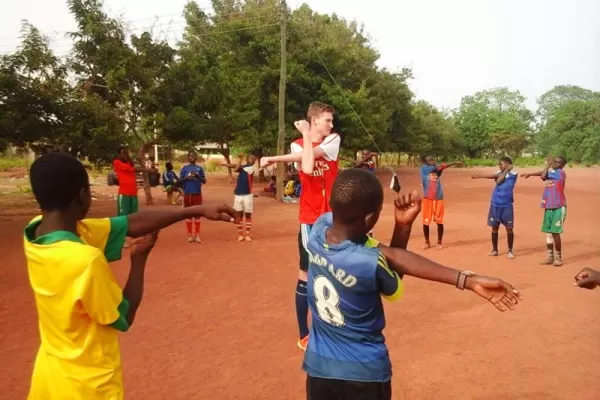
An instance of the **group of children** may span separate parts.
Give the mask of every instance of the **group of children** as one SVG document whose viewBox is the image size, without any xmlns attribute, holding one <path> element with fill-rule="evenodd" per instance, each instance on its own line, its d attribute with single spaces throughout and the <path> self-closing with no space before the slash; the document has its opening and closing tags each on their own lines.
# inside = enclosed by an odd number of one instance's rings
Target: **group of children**
<svg viewBox="0 0 600 400">
<path fill-rule="evenodd" d="M 416 193 L 395 198 L 394 228 L 389 247 L 368 236 L 380 217 L 383 205 L 383 189 L 376 176 L 365 168 L 351 168 L 338 173 L 339 135 L 333 132 L 333 107 L 317 102 L 308 107 L 307 120 L 294 123 L 302 137 L 292 144 L 292 154 L 263 158 L 261 166 L 280 161 L 298 163 L 303 190 L 300 199 L 298 244 L 300 259 L 300 271 L 296 288 L 296 308 L 300 333 L 298 344 L 305 352 L 303 368 L 307 375 L 307 400 L 344 399 L 390 400 L 392 367 L 382 331 L 386 325 L 382 297 L 393 302 L 403 295 L 403 275 L 447 284 L 474 292 L 502 311 L 513 310 L 521 298 L 519 291 L 502 280 L 446 267 L 406 250 L 413 223 L 423 207 L 428 220 L 443 222 L 443 206 L 441 194 L 427 186 L 424 201 Z M 41 209 L 41 214 L 25 228 L 24 243 L 29 275 L 38 312 L 41 343 L 36 359 L 29 396 L 29 400 L 88 399 L 124 399 L 118 333 L 129 331 L 142 298 L 145 266 L 160 229 L 182 220 L 193 221 L 205 218 L 216 221 L 237 222 L 240 230 L 241 216 L 251 222 L 254 161 L 250 155 L 245 163 L 241 157 L 237 164 L 225 164 L 238 172 L 234 206 L 202 207 L 201 187 L 207 180 L 195 164 L 195 154 L 190 153 L 188 166 L 183 168 L 180 179 L 187 182 L 187 193 L 184 185 L 184 208 L 158 207 L 112 218 L 86 219 L 91 201 L 88 175 L 80 162 L 67 154 L 53 153 L 35 160 L 30 173 L 32 191 Z M 107 263 L 120 258 L 126 235 L 133 237 L 130 274 L 124 289 L 120 288 Z M 592 288 L 597 285 L 598 273 L 585 269 L 575 279 L 578 286 Z M 538 175 L 564 183 L 564 173 L 556 171 L 559 166 L 555 161 Z M 447 165 L 436 166 L 431 159 L 427 164 L 427 180 L 434 174 L 438 178 Z M 495 180 L 498 186 L 511 182 L 511 170 L 504 166 L 503 178 Z M 551 225 L 564 220 L 554 211 L 546 217 Z M 490 209 L 490 215 L 503 221 L 506 213 Z M 544 197 L 545 204 L 555 205 L 553 191 Z M 311 328 L 307 322 L 309 309 L 312 315 Z M 439 186 L 439 179 L 427 184 Z M 241 241 L 250 236 L 240 233 Z"/>
</svg>

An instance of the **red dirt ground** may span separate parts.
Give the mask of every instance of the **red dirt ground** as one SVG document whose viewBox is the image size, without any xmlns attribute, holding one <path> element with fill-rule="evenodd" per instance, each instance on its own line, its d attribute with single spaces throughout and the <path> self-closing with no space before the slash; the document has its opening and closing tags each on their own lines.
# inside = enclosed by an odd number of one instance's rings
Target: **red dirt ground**
<svg viewBox="0 0 600 400">
<path fill-rule="evenodd" d="M 490 244 L 486 219 L 492 182 L 470 180 L 471 169 L 448 170 L 443 178 L 446 194 L 446 250 L 419 250 L 423 240 L 418 223 L 409 247 L 447 265 L 502 277 L 521 289 L 525 298 L 516 311 L 502 314 L 477 296 L 442 285 L 407 278 L 406 296 L 401 302 L 386 305 L 388 326 L 386 334 L 394 367 L 394 399 L 413 400 L 440 399 L 447 400 L 566 399 L 589 400 L 600 399 L 600 327 L 599 290 L 594 292 L 573 288 L 573 276 L 582 266 L 600 267 L 600 249 L 594 239 L 600 218 L 600 169 L 568 169 L 567 192 L 569 211 L 563 243 L 566 265 L 560 268 L 538 266 L 538 262 L 544 255 L 544 237 L 539 230 L 542 213 L 538 206 L 543 184 L 536 178 L 518 181 L 516 192 L 516 260 L 486 257 Z M 183 223 L 164 230 L 150 259 L 147 274 L 145 298 L 132 331 L 121 336 L 126 392 L 129 399 L 159 400 L 218 399 L 304 399 L 305 377 L 301 370 L 302 354 L 295 346 L 296 332 L 293 289 L 297 278 L 297 206 L 259 197 L 255 203 L 254 243 L 236 243 L 235 227 L 220 223 L 203 223 L 203 245 L 186 244 Z M 1 209 L 0 330 L 0 400 L 25 399 L 35 354 L 39 342 L 33 298 L 29 290 L 20 233 L 33 212 L 20 206 L 20 215 L 8 215 Z M 214 179 L 205 188 L 205 202 L 232 201 L 231 186 Z M 379 239 L 388 240 L 392 232 L 392 194 L 389 190 L 383 217 L 375 231 Z M 416 169 L 401 170 L 404 189 L 419 188 Z M 111 215 L 115 205 L 107 200 L 95 202 L 93 215 Z M 129 268 L 126 260 L 112 265 L 122 282 Z M 505 237 L 502 233 L 500 249 L 504 251 Z"/>
</svg>

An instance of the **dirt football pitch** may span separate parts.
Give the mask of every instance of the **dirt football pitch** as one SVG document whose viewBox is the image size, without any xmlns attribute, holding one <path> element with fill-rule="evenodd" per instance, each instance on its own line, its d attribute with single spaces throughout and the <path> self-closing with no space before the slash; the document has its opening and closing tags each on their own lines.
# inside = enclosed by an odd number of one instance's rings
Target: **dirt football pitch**
<svg viewBox="0 0 600 400">
<path fill-rule="evenodd" d="M 493 183 L 488 180 L 470 180 L 471 169 L 449 169 L 443 176 L 446 213 L 445 250 L 420 250 L 423 243 L 420 221 L 416 222 L 408 248 L 448 266 L 503 278 L 521 289 L 524 299 L 514 312 L 502 313 L 472 293 L 407 277 L 405 297 L 397 303 L 386 304 L 387 327 L 385 332 L 394 368 L 393 398 L 401 400 L 555 400 L 600 400 L 600 290 L 588 291 L 573 287 L 573 276 L 584 266 L 600 268 L 600 169 L 566 169 L 568 211 L 563 238 L 564 267 L 558 268 L 538 265 L 545 255 L 545 237 L 539 230 L 543 211 L 539 207 L 543 185 L 539 178 L 519 179 L 515 193 L 515 260 L 506 259 L 506 233 L 501 229 L 499 257 L 489 258 L 490 232 L 486 220 Z M 293 296 L 298 267 L 297 238 L 298 204 L 282 204 L 268 198 L 256 197 L 252 243 L 237 243 L 235 226 L 222 223 L 202 222 L 202 244 L 187 244 L 184 222 L 164 230 L 148 262 L 145 295 L 132 330 L 120 336 L 127 399 L 149 400 L 229 400 L 299 400 L 305 398 L 305 376 L 301 369 L 303 353 L 296 348 L 297 330 Z M 22 229 L 37 210 L 31 201 L 0 209 L 0 400 L 25 400 L 39 341 L 36 313 L 22 249 Z M 232 187 L 224 177 L 212 175 L 204 189 L 204 203 L 232 202 Z M 374 236 L 385 242 L 391 237 L 394 193 L 387 189 L 384 210 Z M 91 216 L 111 216 L 117 210 L 113 200 L 105 199 L 94 202 Z M 420 189 L 417 169 L 401 169 L 403 190 Z M 111 264 L 121 283 L 128 274 L 128 254 L 126 249 L 122 261 Z M 155 192 L 157 204 L 166 202 L 159 188 Z M 390 176 L 380 175 L 385 188 Z M 437 233 L 432 227 L 432 243 Z"/>
</svg>

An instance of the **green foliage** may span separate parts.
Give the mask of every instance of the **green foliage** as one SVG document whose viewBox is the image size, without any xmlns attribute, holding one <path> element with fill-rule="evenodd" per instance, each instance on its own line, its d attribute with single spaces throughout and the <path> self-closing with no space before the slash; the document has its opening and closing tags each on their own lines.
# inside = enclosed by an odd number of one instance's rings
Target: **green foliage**
<svg viewBox="0 0 600 400">
<path fill-rule="evenodd" d="M 525 105 L 525 98 L 517 91 L 511 91 L 506 88 L 495 88 L 495 89 L 479 92 L 472 96 L 466 96 L 461 102 L 459 109 L 454 112 L 455 123 L 460 132 L 465 144 L 467 155 L 470 157 L 491 156 L 499 154 L 510 154 L 514 156 L 521 154 L 531 140 L 533 119 L 533 114 Z"/>
<path fill-rule="evenodd" d="M 48 143 L 99 165 L 108 165 L 119 145 L 126 144 L 144 149 L 157 141 L 186 150 L 205 143 L 217 143 L 226 158 L 234 147 L 261 156 L 275 152 L 278 128 L 278 95 L 280 56 L 280 2 L 276 0 L 212 0 L 213 13 L 208 14 L 192 0 L 184 6 L 185 29 L 177 49 L 154 37 L 148 30 L 129 36 L 123 22 L 105 13 L 102 0 L 67 0 L 77 27 L 70 35 L 74 42 L 71 54 L 62 60 L 50 51 L 48 39 L 28 23 L 23 24 L 21 45 L 15 53 L 0 57 L 0 151 L 10 146 L 36 150 Z M 535 119 L 520 92 L 498 87 L 463 97 L 460 106 L 451 112 L 440 110 L 425 101 L 416 101 L 409 87 L 412 70 L 389 71 L 378 67 L 379 54 L 370 43 L 361 24 L 332 15 L 320 14 L 305 4 L 287 14 L 287 34 L 286 141 L 299 137 L 291 122 L 304 117 L 309 102 L 320 100 L 336 108 L 335 130 L 342 135 L 343 154 L 353 157 L 359 149 L 385 152 L 386 163 L 391 165 L 431 154 L 443 159 L 470 157 L 469 164 L 494 164 L 500 155 L 508 154 L 522 163 L 537 162 L 535 158 L 517 158 L 525 153 L 541 154 L 560 153 L 577 162 L 592 164 L 600 160 L 599 93 L 574 86 L 557 86 L 540 97 Z"/>
</svg>

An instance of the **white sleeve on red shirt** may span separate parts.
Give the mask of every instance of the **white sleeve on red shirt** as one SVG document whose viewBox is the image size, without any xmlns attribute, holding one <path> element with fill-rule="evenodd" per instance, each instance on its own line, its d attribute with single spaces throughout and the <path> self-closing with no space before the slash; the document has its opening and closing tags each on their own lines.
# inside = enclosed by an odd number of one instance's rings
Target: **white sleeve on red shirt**
<svg viewBox="0 0 600 400">
<path fill-rule="evenodd" d="M 290 146 L 292 155 L 303 151 L 303 146 L 296 142 L 292 142 Z M 300 170 L 300 162 L 294 162 L 294 167 L 298 170 Z"/>
<path fill-rule="evenodd" d="M 336 161 L 338 158 L 341 140 L 339 135 L 335 133 L 331 133 L 318 147 L 319 147 L 324 151 L 327 156 L 323 157 L 329 161 Z"/>
<path fill-rule="evenodd" d="M 303 151 L 303 147 L 299 144 L 295 142 L 292 142 L 290 147 L 291 149 L 291 153 L 293 154 L 298 153 L 302 151 Z"/>
</svg>

